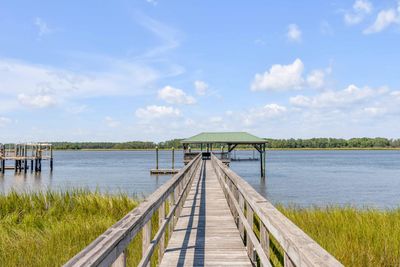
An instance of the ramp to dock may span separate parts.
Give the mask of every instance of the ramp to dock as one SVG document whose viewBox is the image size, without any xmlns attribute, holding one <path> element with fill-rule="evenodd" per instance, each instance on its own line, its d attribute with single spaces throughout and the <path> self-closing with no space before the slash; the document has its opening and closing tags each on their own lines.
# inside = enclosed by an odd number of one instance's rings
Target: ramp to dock
<svg viewBox="0 0 400 267">
<path fill-rule="evenodd" d="M 203 161 L 200 174 L 195 178 L 176 225 L 166 249 L 160 266 L 252 266 L 229 208 L 216 174 L 209 161 Z"/>
</svg>

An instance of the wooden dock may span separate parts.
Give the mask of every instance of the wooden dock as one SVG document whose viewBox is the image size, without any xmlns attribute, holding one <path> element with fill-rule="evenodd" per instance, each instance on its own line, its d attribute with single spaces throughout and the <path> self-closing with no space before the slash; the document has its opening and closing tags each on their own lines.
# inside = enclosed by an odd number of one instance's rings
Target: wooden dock
<svg viewBox="0 0 400 267">
<path fill-rule="evenodd" d="M 29 170 L 37 172 L 41 172 L 42 168 L 42 161 L 47 160 L 49 161 L 50 169 L 51 171 L 53 168 L 53 150 L 51 144 L 39 143 L 23 143 L 21 144 L 0 144 L 0 173 L 4 173 L 6 169 L 7 170 L 13 170 L 16 172 L 26 172 Z M 6 164 L 6 162 L 10 162 L 13 164 L 11 166 Z"/>
<path fill-rule="evenodd" d="M 233 218 L 214 170 L 211 165 L 211 161 L 203 161 L 201 174 L 196 177 L 185 202 L 170 240 L 166 249 L 160 266 L 248 266 L 252 266 L 250 259 L 248 257 L 237 227 Z"/>
<path fill-rule="evenodd" d="M 199 154 L 136 208 L 111 227 L 64 265 L 69 267 L 88 266 L 102 266 L 125 267 L 127 263 L 127 254 L 128 246 L 137 235 L 141 233 L 142 246 L 141 250 L 142 258 L 138 266 L 145 267 L 150 266 L 150 262 L 157 255 L 157 266 L 273 266 L 269 254 L 277 252 L 276 248 L 280 246 L 280 266 L 290 267 L 297 266 L 315 266 L 339 267 L 344 266 L 275 208 L 272 204 L 258 193 L 245 181 L 235 173 L 213 154 L 206 160 Z M 157 224 L 152 219 L 158 218 Z"/>
</svg>

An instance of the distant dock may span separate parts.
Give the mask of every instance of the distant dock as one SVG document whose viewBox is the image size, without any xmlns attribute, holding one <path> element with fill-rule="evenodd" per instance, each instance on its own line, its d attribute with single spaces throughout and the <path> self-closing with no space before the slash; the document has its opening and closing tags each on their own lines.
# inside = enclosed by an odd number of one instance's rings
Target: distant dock
<svg viewBox="0 0 400 267">
<path fill-rule="evenodd" d="M 6 169 L 7 170 L 13 170 L 17 173 L 24 172 L 26 173 L 30 168 L 31 171 L 40 172 L 42 171 L 42 161 L 47 160 L 49 161 L 50 169 L 52 172 L 53 168 L 53 150 L 51 144 L 43 143 L 23 143 L 21 144 L 0 144 L 0 173 L 4 173 Z M 6 162 L 12 162 L 12 165 L 7 165 Z"/>
</svg>

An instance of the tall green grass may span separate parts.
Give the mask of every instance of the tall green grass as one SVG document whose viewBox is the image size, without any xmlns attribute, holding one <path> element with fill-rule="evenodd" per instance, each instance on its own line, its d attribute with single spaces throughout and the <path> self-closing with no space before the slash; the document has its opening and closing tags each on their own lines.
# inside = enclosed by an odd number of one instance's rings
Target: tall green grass
<svg viewBox="0 0 400 267">
<path fill-rule="evenodd" d="M 53 192 L 23 193 L 12 192 L 6 195 L 0 195 L 0 266 L 60 266 L 87 245 L 128 212 L 137 206 L 138 202 L 122 194 L 117 196 L 105 195 L 96 192 L 92 193 L 84 190 L 75 190 L 64 192 Z"/>
<path fill-rule="evenodd" d="M 116 195 L 104 195 L 97 192 L 91 192 L 83 190 L 74 190 L 65 192 L 56 192 L 22 193 L 12 192 L 6 195 L 0 195 L 0 266 L 60 266 L 82 249 L 127 213 L 138 205 L 138 201 L 122 194 Z M 277 208 L 346 266 L 400 266 L 400 209 L 385 210 L 365 209 L 358 209 L 350 207 L 303 208 L 278 205 Z M 128 251 L 128 266 L 136 266 L 141 257 L 141 234 L 138 234 L 130 245 Z M 272 260 L 275 266 L 280 266 L 283 258 L 281 248 L 271 238 Z M 157 212 L 152 219 L 152 236 L 158 229 Z M 154 253 L 151 266 L 155 266 L 158 253 Z"/>
<path fill-rule="evenodd" d="M 367 209 L 359 209 L 352 207 L 299 208 L 294 206 L 286 207 L 279 205 L 278 209 L 334 256 L 346 266 L 400 266 L 400 208 L 396 209 L 387 210 Z"/>
</svg>

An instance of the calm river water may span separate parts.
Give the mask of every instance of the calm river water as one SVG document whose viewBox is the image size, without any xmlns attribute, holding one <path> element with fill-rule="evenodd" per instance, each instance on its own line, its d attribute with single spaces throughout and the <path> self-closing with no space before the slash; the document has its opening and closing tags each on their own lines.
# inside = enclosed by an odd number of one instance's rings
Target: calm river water
<svg viewBox="0 0 400 267">
<path fill-rule="evenodd" d="M 274 203 L 295 204 L 300 206 L 337 204 L 342 205 L 349 204 L 363 207 L 368 206 L 382 208 L 400 207 L 400 151 L 267 151 L 267 178 L 264 182 L 260 179 L 259 162 L 231 162 L 231 168 L 251 184 L 255 189 Z M 48 169 L 48 162 L 43 162 L 43 170 L 40 175 L 28 174 L 14 175 L 13 171 L 7 171 L 4 177 L 0 176 L 0 192 L 7 192 L 14 188 L 18 190 L 41 190 L 46 188 L 61 189 L 82 187 L 94 190 L 113 192 L 124 192 L 130 195 L 148 195 L 172 176 L 150 176 L 149 169 L 155 167 L 155 151 L 55 151 L 54 171 L 51 175 Z M 170 168 L 171 162 L 171 151 L 160 151 L 160 167 Z M 176 151 L 176 167 L 182 167 L 182 151 Z M 249 151 L 237 151 L 237 157 L 249 157 L 253 153 Z"/>
</svg>

